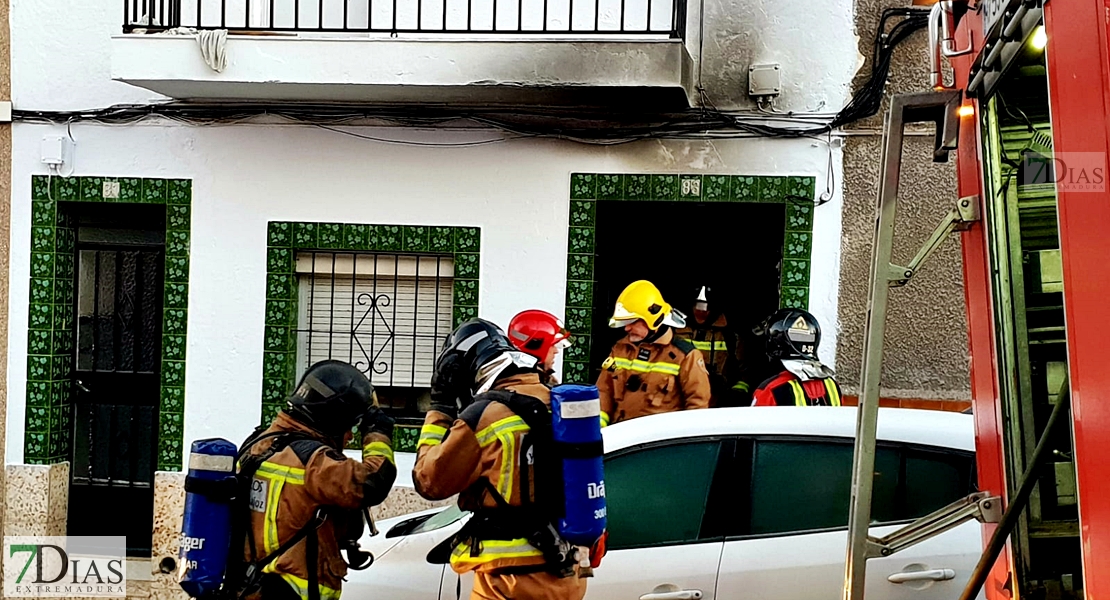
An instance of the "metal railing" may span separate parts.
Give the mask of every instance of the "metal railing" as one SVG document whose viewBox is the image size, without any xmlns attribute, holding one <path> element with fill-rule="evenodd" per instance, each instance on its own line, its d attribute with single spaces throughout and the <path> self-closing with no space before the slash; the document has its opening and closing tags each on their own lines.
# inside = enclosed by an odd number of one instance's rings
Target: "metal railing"
<svg viewBox="0 0 1110 600">
<path fill-rule="evenodd" d="M 464 34 L 622 35 L 684 37 L 686 24 L 686 0 L 124 0 L 124 33 L 158 32 L 176 28 L 225 29 L 231 32 L 286 32 Z"/>
</svg>

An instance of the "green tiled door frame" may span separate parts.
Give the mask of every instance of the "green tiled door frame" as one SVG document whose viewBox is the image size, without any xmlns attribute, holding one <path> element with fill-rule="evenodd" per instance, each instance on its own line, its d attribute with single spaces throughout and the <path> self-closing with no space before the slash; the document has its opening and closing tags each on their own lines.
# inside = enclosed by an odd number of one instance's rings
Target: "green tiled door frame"
<svg viewBox="0 0 1110 600">
<path fill-rule="evenodd" d="M 354 251 L 451 255 L 454 261 L 453 320 L 455 326 L 478 315 L 480 248 L 481 231 L 478 227 L 420 226 L 272 221 L 268 225 L 266 300 L 261 423 L 268 424 L 283 406 L 285 398 L 295 384 L 296 362 L 296 332 L 298 316 L 295 254 L 301 251 L 350 252 Z M 398 451 L 414 452 L 420 428 L 397 426 L 393 448 Z"/>
<path fill-rule="evenodd" d="M 68 460 L 70 452 L 71 416 L 71 384 L 75 341 L 74 284 L 76 230 L 62 202 L 96 202 L 126 204 L 160 204 L 166 207 L 165 269 L 158 441 L 157 471 L 178 471 L 182 470 L 186 336 L 191 218 L 191 180 L 111 177 L 60 177 L 32 176 L 31 269 L 29 307 L 26 412 L 24 444 L 25 464 L 52 464 Z"/>
<path fill-rule="evenodd" d="M 780 176 L 573 173 L 571 177 L 568 246 L 568 262 L 565 319 L 568 330 L 575 335 L 576 343 L 565 351 L 563 366 L 563 380 L 583 382 L 588 380 L 594 287 L 596 204 L 601 201 L 667 201 L 775 203 L 786 205 L 785 231 L 780 289 L 780 306 L 808 308 L 808 302 L 813 229 L 815 177 Z"/>
</svg>

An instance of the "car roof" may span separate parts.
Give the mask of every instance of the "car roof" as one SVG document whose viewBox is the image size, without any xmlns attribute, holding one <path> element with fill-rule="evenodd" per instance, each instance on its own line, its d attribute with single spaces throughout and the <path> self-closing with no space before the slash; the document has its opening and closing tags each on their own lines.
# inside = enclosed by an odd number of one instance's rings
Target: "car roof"
<svg viewBox="0 0 1110 600">
<path fill-rule="evenodd" d="M 652 442 L 693 437 L 725 435 L 798 435 L 855 439 L 857 411 L 854 407 L 782 407 L 735 407 L 680 411 L 637 418 L 615 424 L 602 429 L 606 452 Z M 877 441 L 916 444 L 974 452 L 974 418 L 970 415 L 940 410 L 880 408 L 877 424 Z"/>
</svg>

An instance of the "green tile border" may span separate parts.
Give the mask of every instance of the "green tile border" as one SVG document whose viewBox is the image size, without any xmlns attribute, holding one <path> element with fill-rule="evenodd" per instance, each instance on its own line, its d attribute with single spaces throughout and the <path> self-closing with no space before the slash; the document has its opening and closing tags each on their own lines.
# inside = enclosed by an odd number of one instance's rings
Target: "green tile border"
<svg viewBox="0 0 1110 600">
<path fill-rule="evenodd" d="M 814 201 L 816 176 L 758 176 L 715 174 L 644 174 L 572 173 L 570 179 L 570 206 L 568 227 L 567 278 L 565 323 L 579 341 L 566 351 L 563 362 L 563 381 L 586 382 L 589 377 L 589 361 L 594 284 L 596 203 L 602 201 L 668 201 L 769 203 L 786 205 L 783 259 L 780 282 L 780 307 L 808 307 L 813 234 Z"/>
<path fill-rule="evenodd" d="M 181 471 L 183 459 L 184 383 L 191 224 L 192 181 L 187 179 L 161 179 L 97 176 L 65 178 L 32 175 L 31 288 L 29 307 L 27 407 L 24 442 L 25 464 L 52 464 L 69 460 L 71 436 L 71 388 L 74 342 L 74 262 L 75 231 L 63 203 L 164 204 L 167 213 L 161 377 L 156 468 L 160 471 Z M 105 194 L 113 187 L 104 183 L 119 183 L 119 194 Z"/>
<path fill-rule="evenodd" d="M 478 315 L 479 306 L 481 229 L 477 227 L 451 226 L 425 226 L 315 222 L 271 221 L 267 224 L 267 264 L 261 424 L 269 423 L 282 407 L 284 399 L 295 384 L 296 359 L 297 294 L 294 257 L 298 251 L 357 251 L 391 253 L 452 255 L 455 267 L 453 297 L 454 325 Z M 419 428 L 397 426 L 395 451 L 415 452 Z"/>
</svg>

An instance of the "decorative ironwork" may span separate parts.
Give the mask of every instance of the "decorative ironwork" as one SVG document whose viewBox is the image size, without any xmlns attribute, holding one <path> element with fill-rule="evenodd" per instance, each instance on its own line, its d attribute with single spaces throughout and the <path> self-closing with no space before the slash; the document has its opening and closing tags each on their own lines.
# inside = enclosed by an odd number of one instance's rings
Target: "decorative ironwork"
<svg viewBox="0 0 1110 600">
<path fill-rule="evenodd" d="M 456 3 L 444 0 L 124 0 L 124 33 L 165 31 L 179 27 L 243 31 L 319 32 L 485 34 L 558 34 L 591 35 L 620 34 L 666 35 L 672 38 L 684 38 L 686 23 L 686 0 L 539 0 L 460 0 Z"/>
<path fill-rule="evenodd" d="M 336 252 L 316 251 L 298 255 L 298 297 L 302 306 L 295 331 L 299 373 L 318 360 L 331 359 L 345 360 L 363 372 L 377 386 L 428 388 L 437 349 L 452 328 L 453 264 L 451 256 L 423 254 L 383 254 L 368 252 Z"/>
<path fill-rule="evenodd" d="M 372 365 L 375 373 L 383 374 L 389 369 L 389 364 L 383 361 L 376 363 L 387 343 L 394 337 L 395 333 L 386 320 L 385 315 L 380 312 L 379 306 L 388 306 L 391 300 L 385 293 L 375 296 L 363 292 L 358 299 L 360 305 L 366 305 L 366 299 L 370 297 L 370 305 L 362 316 L 359 322 L 351 332 L 352 343 L 357 345 L 367 362 L 357 361 L 351 363 L 369 376 L 369 371 Z M 356 334 L 358 327 L 362 325 L 371 312 L 375 312 L 375 316 L 380 316 L 386 324 L 389 336 L 371 359 Z M 365 368 L 359 366 L 365 364 Z"/>
</svg>

